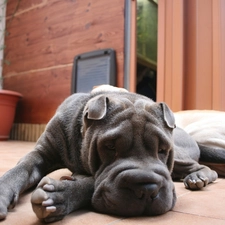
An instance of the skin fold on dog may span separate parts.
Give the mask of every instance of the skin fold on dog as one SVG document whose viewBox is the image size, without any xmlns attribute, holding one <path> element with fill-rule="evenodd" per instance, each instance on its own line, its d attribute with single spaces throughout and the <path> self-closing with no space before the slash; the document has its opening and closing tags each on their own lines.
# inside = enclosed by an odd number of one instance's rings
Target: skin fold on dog
<svg viewBox="0 0 225 225">
<path fill-rule="evenodd" d="M 5 219 L 9 208 L 14 207 L 21 193 L 31 187 L 38 185 L 31 197 L 32 207 L 38 218 L 46 222 L 58 221 L 71 212 L 80 208 L 92 205 L 95 210 L 99 212 L 124 216 L 157 215 L 165 213 L 173 208 L 176 201 L 176 195 L 172 179 L 183 179 L 186 187 L 193 190 L 202 188 L 217 179 L 217 173 L 209 168 L 198 163 L 200 152 L 199 146 L 196 141 L 181 128 L 176 127 L 174 115 L 165 103 L 156 103 L 146 97 L 125 91 L 114 89 L 107 91 L 98 88 L 91 93 L 87 94 L 74 94 L 66 99 L 57 110 L 54 116 L 47 125 L 46 129 L 37 142 L 34 150 L 22 158 L 16 166 L 4 174 L 0 179 L 0 219 Z M 71 177 L 65 177 L 60 180 L 53 180 L 45 175 L 60 168 L 67 168 L 73 173 Z"/>
</svg>

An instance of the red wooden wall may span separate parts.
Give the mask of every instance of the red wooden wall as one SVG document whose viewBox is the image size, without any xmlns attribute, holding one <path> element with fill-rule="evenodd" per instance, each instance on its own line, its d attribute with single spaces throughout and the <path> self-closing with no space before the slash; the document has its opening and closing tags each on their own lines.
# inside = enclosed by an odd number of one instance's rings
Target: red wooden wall
<svg viewBox="0 0 225 225">
<path fill-rule="evenodd" d="M 3 84 L 5 89 L 9 89 L 23 93 L 23 98 L 18 107 L 16 121 L 18 123 L 25 123 L 38 124 L 47 123 L 54 113 L 59 104 L 70 94 L 72 66 L 74 56 L 81 53 L 94 50 L 106 48 L 115 48 L 117 55 L 117 65 L 118 75 L 117 86 L 123 86 L 124 32 L 124 0 L 118 0 L 109 1 L 101 0 L 33 0 L 29 1 L 25 0 L 9 0 L 7 7 L 7 31 L 9 34 L 6 39 L 5 59 L 9 61 L 11 65 L 4 65 L 3 72 L 4 80 Z M 18 2 L 20 2 L 18 9 L 14 15 Z"/>
<path fill-rule="evenodd" d="M 123 86 L 124 70 L 124 0 L 105 1 L 101 0 L 21 0 L 17 11 L 12 20 L 12 15 L 19 0 L 9 0 L 7 8 L 7 30 L 9 34 L 6 39 L 5 59 L 11 62 L 9 66 L 4 65 L 4 88 L 21 92 L 24 96 L 19 105 L 16 121 L 18 123 L 29 123 L 34 124 L 47 123 L 60 103 L 70 94 L 72 63 L 75 55 L 85 52 L 105 48 L 114 48 L 117 53 L 117 65 L 118 69 L 117 86 Z M 158 41 L 158 66 L 157 89 L 157 100 L 166 102 L 175 111 L 185 109 L 210 109 L 225 110 L 225 91 L 224 87 L 225 75 L 225 0 L 159 0 Z M 133 17 L 131 18 L 132 24 L 131 69 L 131 87 L 135 88 L 135 26 L 136 14 L 132 6 Z M 136 1 L 131 0 L 134 6 Z"/>
<path fill-rule="evenodd" d="M 188 109 L 212 109 L 225 111 L 225 56 L 225 0 L 158 0 L 159 15 L 158 34 L 158 69 L 157 92 L 157 100 L 167 102 L 174 111 Z"/>
</svg>

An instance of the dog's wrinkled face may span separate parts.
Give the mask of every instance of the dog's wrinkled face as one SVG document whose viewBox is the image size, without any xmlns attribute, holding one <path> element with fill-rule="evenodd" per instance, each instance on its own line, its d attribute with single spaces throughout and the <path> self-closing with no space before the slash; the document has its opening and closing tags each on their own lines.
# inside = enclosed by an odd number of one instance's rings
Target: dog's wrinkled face
<svg viewBox="0 0 225 225">
<path fill-rule="evenodd" d="M 87 171 L 95 176 L 95 189 L 92 200 L 93 207 L 99 212 L 126 216 L 151 215 L 158 215 L 169 211 L 174 205 L 176 198 L 174 187 L 170 174 L 172 170 L 173 162 L 172 130 L 175 127 L 173 114 L 165 104 L 161 103 L 155 103 L 148 99 L 131 93 L 116 94 L 112 94 L 98 95 L 89 101 L 84 110 L 83 126 L 82 130 L 83 136 L 82 157 L 82 161 Z"/>
</svg>

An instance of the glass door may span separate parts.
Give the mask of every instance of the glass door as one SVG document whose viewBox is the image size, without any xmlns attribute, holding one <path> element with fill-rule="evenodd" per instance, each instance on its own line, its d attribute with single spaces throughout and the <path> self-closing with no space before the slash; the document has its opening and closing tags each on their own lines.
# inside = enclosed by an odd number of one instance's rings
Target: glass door
<svg viewBox="0 0 225 225">
<path fill-rule="evenodd" d="M 136 93 L 142 94 L 156 101 L 157 64 L 157 38 L 158 16 L 158 4 L 157 0 L 137 0 L 137 6 L 136 37 L 137 43 L 136 47 L 137 63 L 136 91 Z"/>
</svg>

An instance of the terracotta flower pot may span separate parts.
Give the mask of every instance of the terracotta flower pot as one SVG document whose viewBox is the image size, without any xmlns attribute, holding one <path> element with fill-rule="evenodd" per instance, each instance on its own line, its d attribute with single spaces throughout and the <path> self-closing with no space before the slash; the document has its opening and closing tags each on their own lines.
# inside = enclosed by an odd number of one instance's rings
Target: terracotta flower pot
<svg viewBox="0 0 225 225">
<path fill-rule="evenodd" d="M 6 140 L 9 138 L 10 130 L 11 130 L 14 119 L 16 107 L 17 103 L 22 96 L 20 93 L 12 91 L 4 90 L 0 90 L 0 141 L 5 140 Z"/>
</svg>

